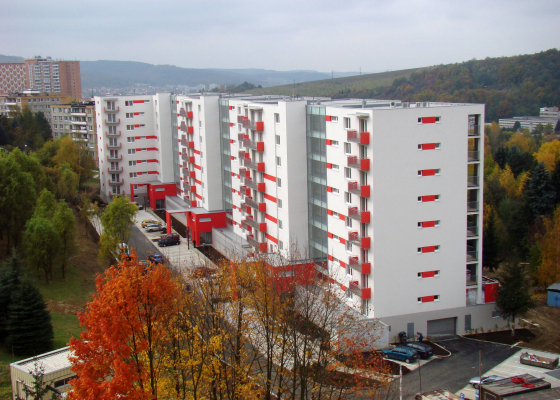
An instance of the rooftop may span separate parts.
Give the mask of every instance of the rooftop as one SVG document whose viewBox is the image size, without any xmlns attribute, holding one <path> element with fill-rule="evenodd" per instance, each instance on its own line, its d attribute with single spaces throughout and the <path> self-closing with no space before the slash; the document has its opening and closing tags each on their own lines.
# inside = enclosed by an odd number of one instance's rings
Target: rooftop
<svg viewBox="0 0 560 400">
<path fill-rule="evenodd" d="M 10 364 L 11 367 L 15 368 L 27 373 L 33 368 L 36 359 L 44 368 L 44 373 L 49 374 L 70 367 L 71 364 L 68 358 L 70 351 L 69 347 L 65 347 L 51 352 L 42 354 L 36 357 L 26 359 Z"/>
</svg>

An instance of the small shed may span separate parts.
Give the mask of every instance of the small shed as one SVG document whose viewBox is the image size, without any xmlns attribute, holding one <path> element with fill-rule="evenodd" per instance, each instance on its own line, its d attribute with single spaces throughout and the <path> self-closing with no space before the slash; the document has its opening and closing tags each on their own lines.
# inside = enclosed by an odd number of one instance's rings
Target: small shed
<svg viewBox="0 0 560 400">
<path fill-rule="evenodd" d="M 547 288 L 547 305 L 549 306 L 556 307 L 560 307 L 560 282 L 558 282 L 551 285 Z"/>
<path fill-rule="evenodd" d="M 33 389 L 34 379 L 30 372 L 34 370 L 35 362 L 44 369 L 44 381 L 50 393 L 46 395 L 45 400 L 50 400 L 55 393 L 62 394 L 70 389 L 69 380 L 77 377 L 71 370 L 71 364 L 69 359 L 70 351 L 69 347 L 65 347 L 51 352 L 46 353 L 10 364 L 10 368 L 12 391 L 12 395 L 14 400 L 18 398 L 27 399 L 24 389 L 26 387 Z"/>
<path fill-rule="evenodd" d="M 480 400 L 485 400 L 536 399 L 541 398 L 540 394 L 535 392 L 551 388 L 551 383 L 540 378 L 535 377 L 529 374 L 524 374 L 485 384 L 480 386 Z"/>
</svg>

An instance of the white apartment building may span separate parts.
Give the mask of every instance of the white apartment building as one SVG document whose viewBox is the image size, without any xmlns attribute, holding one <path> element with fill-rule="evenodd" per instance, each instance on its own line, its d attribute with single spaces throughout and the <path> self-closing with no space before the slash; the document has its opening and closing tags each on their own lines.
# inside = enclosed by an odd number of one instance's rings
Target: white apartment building
<svg viewBox="0 0 560 400">
<path fill-rule="evenodd" d="M 100 188 L 102 197 L 109 200 L 112 195 L 124 194 L 130 195 L 140 204 L 144 205 L 147 201 L 147 187 L 149 183 L 163 183 L 174 182 L 172 146 L 172 110 L 174 110 L 170 94 L 158 94 L 151 96 L 94 97 L 97 122 Z"/>
<path fill-rule="evenodd" d="M 521 129 L 527 129 L 532 133 L 539 124 L 544 128 L 548 124 L 552 125 L 553 130 L 560 118 L 560 112 L 558 107 L 542 107 L 539 112 L 539 116 L 521 116 L 510 118 L 499 119 L 499 127 L 509 129 L 513 128 L 518 121 Z"/>
<path fill-rule="evenodd" d="M 305 256 L 314 260 L 316 268 L 344 292 L 348 303 L 357 307 L 366 318 L 378 318 L 390 327 L 392 340 L 397 333 L 454 334 L 482 328 L 487 329 L 506 325 L 493 307 L 496 282 L 482 275 L 483 130 L 484 104 L 404 103 L 398 101 L 302 99 L 278 96 L 170 95 L 149 96 L 95 97 L 99 140 L 101 190 L 107 199 L 113 194 L 128 194 L 140 203 L 136 196 L 145 196 L 160 209 L 175 196 L 167 213 L 185 213 L 185 223 L 199 244 L 203 233 L 206 241 L 214 233 L 245 252 L 279 252 L 289 257 L 289 246 L 296 244 Z M 147 186 L 161 191 L 155 201 Z"/>
</svg>

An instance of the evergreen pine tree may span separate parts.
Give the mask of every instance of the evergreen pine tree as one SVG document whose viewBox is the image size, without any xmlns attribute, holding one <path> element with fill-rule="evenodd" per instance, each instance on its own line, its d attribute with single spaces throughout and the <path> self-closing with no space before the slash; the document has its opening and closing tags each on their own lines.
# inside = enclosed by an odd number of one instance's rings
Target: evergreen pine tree
<svg viewBox="0 0 560 400">
<path fill-rule="evenodd" d="M 552 184 L 550 175 L 544 163 L 539 163 L 533 170 L 525 188 L 524 193 L 529 207 L 532 213 L 534 218 L 552 213 L 556 204 L 556 191 Z"/>
<path fill-rule="evenodd" d="M 48 351 L 52 349 L 52 341 L 54 337 L 50 314 L 46 309 L 46 305 L 40 292 L 30 281 L 24 281 L 12 295 L 9 310 L 9 321 L 7 327 L 8 336 L 6 342 L 7 348 L 19 355 L 37 355 Z"/>
<path fill-rule="evenodd" d="M 8 322 L 9 310 L 9 306 L 11 302 L 11 295 L 17 290 L 23 279 L 23 260 L 19 258 L 14 249 L 12 257 L 6 260 L 0 268 L 0 342 L 3 342 L 6 336 L 6 326 Z"/>
<path fill-rule="evenodd" d="M 483 266 L 487 268 L 491 271 L 493 271 L 498 268 L 499 264 L 498 251 L 498 239 L 495 232 L 495 211 L 489 206 L 485 204 L 484 209 L 483 241 Z"/>
<path fill-rule="evenodd" d="M 555 188 L 556 192 L 556 204 L 560 203 L 560 159 L 556 164 L 553 172 L 551 175 L 551 183 L 554 188 Z"/>
<path fill-rule="evenodd" d="M 555 127 L 554 131 L 556 132 L 560 132 L 560 119 L 559 119 L 556 124 Z"/>
<path fill-rule="evenodd" d="M 505 265 L 499 276 L 500 284 L 496 298 L 496 306 L 500 313 L 502 318 L 511 322 L 512 336 L 514 335 L 515 321 L 520 315 L 535 307 L 535 305 L 530 294 L 530 282 L 524 269 L 524 267 L 516 263 L 510 262 Z"/>
</svg>

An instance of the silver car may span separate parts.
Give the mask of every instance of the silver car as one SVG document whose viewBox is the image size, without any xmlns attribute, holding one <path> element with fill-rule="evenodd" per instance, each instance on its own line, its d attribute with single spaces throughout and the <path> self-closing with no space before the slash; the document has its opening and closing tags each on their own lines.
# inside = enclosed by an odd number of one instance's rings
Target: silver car
<svg viewBox="0 0 560 400">
<path fill-rule="evenodd" d="M 165 225 L 155 224 L 148 224 L 150 225 L 146 225 L 144 229 L 145 229 L 146 232 L 151 232 L 164 231 L 166 230 L 166 226 Z"/>
<path fill-rule="evenodd" d="M 478 389 L 481 384 L 485 384 L 505 379 L 507 378 L 495 375 L 489 375 L 491 376 L 482 377 L 482 381 L 480 377 L 476 377 L 472 378 L 469 382 L 475 389 Z"/>
</svg>

